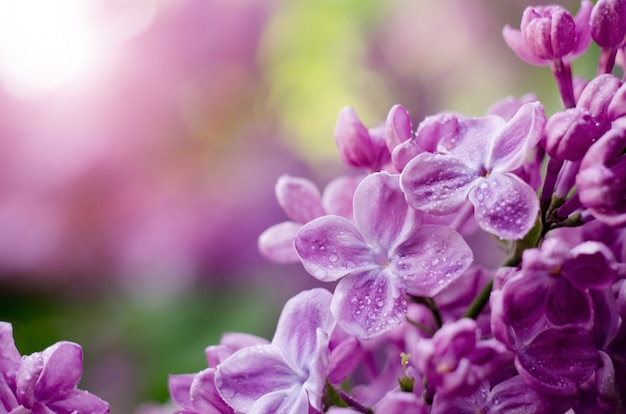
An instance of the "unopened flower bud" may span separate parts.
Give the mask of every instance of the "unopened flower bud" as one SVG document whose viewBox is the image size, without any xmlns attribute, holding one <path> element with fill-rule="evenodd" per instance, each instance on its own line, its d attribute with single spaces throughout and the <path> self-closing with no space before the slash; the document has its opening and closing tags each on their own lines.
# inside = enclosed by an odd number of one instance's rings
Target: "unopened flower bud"
<svg viewBox="0 0 626 414">
<path fill-rule="evenodd" d="M 334 131 L 335 139 L 342 161 L 348 166 L 367 168 L 373 171 L 380 171 L 384 165 L 389 162 L 391 157 L 384 137 L 383 128 L 379 128 L 367 129 L 360 120 L 352 107 L 346 107 L 340 111 L 337 123 Z"/>
<path fill-rule="evenodd" d="M 574 48 L 576 44 L 576 29 L 574 19 L 571 14 L 560 6 L 546 6 L 544 7 L 530 7 L 526 9 L 523 15 L 520 28 L 525 42 L 528 47 L 533 54 L 542 59 L 559 59 L 571 52 Z"/>
<path fill-rule="evenodd" d="M 598 0 L 592 11 L 590 21 L 591 31 L 591 35 L 595 42 L 601 47 L 610 48 L 618 47 L 622 42 L 626 34 L 626 0 Z"/>
</svg>

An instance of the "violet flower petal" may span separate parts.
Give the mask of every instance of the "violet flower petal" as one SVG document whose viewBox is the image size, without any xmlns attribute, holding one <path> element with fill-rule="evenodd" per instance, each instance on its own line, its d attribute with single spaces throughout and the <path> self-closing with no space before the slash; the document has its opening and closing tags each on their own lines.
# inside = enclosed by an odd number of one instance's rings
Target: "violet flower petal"
<svg viewBox="0 0 626 414">
<path fill-rule="evenodd" d="M 75 389 L 64 394 L 63 397 L 46 403 L 46 407 L 50 409 L 52 413 L 57 414 L 107 414 L 110 410 L 109 405 L 96 396 L 86 391 Z M 33 414 L 35 414 L 36 410 L 33 410 Z"/>
<path fill-rule="evenodd" d="M 298 374 L 292 369 L 279 348 L 273 345 L 255 345 L 236 352 L 219 366 L 215 377 L 215 383 L 218 390 L 225 402 L 237 411 L 249 412 L 262 396 L 272 393 L 284 393 L 288 395 L 306 380 L 305 373 Z"/>
<path fill-rule="evenodd" d="M 529 345 L 517 354 L 515 364 L 518 371 L 530 385 L 540 390 L 560 395 L 572 395 L 576 393 L 578 386 L 589 379 L 595 370 L 598 359 L 598 352 L 594 345 L 577 330 L 550 328 L 540 332 Z"/>
<path fill-rule="evenodd" d="M 273 262 L 286 264 L 299 262 L 299 258 L 293 245 L 295 237 L 302 224 L 291 221 L 286 221 L 274 225 L 265 230 L 258 238 L 257 246 L 262 255 Z"/>
<path fill-rule="evenodd" d="M 327 214 L 341 216 L 349 220 L 353 219 L 353 196 L 358 186 L 365 176 L 360 175 L 355 176 L 341 176 L 334 179 L 326 185 L 322 194 L 322 205 Z"/>
<path fill-rule="evenodd" d="M 527 46 L 522 35 L 521 31 L 513 28 L 507 24 L 503 29 L 502 34 L 505 42 L 520 59 L 529 64 L 537 66 L 545 66 L 549 64 L 548 60 L 540 58 L 533 53 Z"/>
<path fill-rule="evenodd" d="M 183 408 L 190 409 L 193 407 L 190 397 L 190 388 L 196 374 L 178 374 L 174 375 L 169 375 L 168 384 L 169 393 L 172 400 L 175 404 Z"/>
<path fill-rule="evenodd" d="M 492 139 L 491 150 L 485 166 L 489 172 L 492 168 L 498 171 L 512 171 L 520 167 L 523 163 L 529 150 L 536 146 L 540 139 L 546 122 L 543 105 L 538 102 L 523 104 L 514 116 L 499 130 L 495 134 Z"/>
<path fill-rule="evenodd" d="M 402 242 L 413 233 L 415 227 L 421 223 L 421 218 L 417 212 L 408 206 L 404 196 L 399 187 L 399 175 L 392 175 L 385 173 L 377 173 L 369 176 L 361 182 L 354 195 L 354 217 L 356 225 L 370 248 L 378 248 L 382 251 L 388 252 L 396 245 Z"/>
<path fill-rule="evenodd" d="M 443 215 L 453 213 L 462 206 L 475 182 L 480 178 L 478 171 L 470 168 L 461 160 L 451 155 L 444 154 L 422 153 L 409 162 L 401 174 L 400 185 L 410 206 L 434 215 Z"/>
<path fill-rule="evenodd" d="M 402 105 L 394 105 L 391 109 L 387 117 L 385 124 L 385 139 L 389 152 L 392 153 L 397 146 L 411 138 L 412 134 L 412 126 L 409 113 Z"/>
<path fill-rule="evenodd" d="M 334 326 L 334 320 L 331 315 L 330 310 L 332 295 L 328 290 L 321 288 L 315 288 L 298 294 L 286 302 L 279 318 L 272 344 L 280 348 L 282 352 L 293 367 L 306 371 L 312 362 L 310 358 L 314 353 L 318 345 L 316 332 L 319 329 L 328 334 Z"/>
<path fill-rule="evenodd" d="M 296 235 L 294 245 L 305 269 L 314 277 L 322 281 L 334 281 L 351 272 L 356 272 L 376 268 L 378 266 L 371 250 L 354 224 L 342 217 L 336 216 L 323 216 L 304 225 Z"/>
<path fill-rule="evenodd" d="M 440 139 L 437 147 L 438 151 L 452 154 L 456 157 L 464 162 L 467 167 L 474 170 L 481 171 L 488 167 L 485 162 L 492 146 L 492 140 L 506 125 L 504 119 L 497 116 L 486 116 L 479 118 L 468 118 L 464 119 L 459 123 L 458 130 L 453 134 L 447 134 Z"/>
<path fill-rule="evenodd" d="M 275 188 L 276 197 L 280 206 L 291 220 L 301 223 L 305 223 L 313 219 L 321 216 L 325 214 L 324 210 L 321 203 L 321 195 L 317 186 L 308 179 L 284 175 L 278 178 Z"/>
<path fill-rule="evenodd" d="M 539 210 L 539 202 L 535 191 L 526 183 L 512 174 L 495 172 L 487 178 L 480 180 L 469 193 L 469 199 L 475 207 L 475 218 L 481 228 L 503 239 L 513 240 L 522 239 L 535 224 Z"/>
<path fill-rule="evenodd" d="M 349 334 L 361 339 L 371 338 L 400 324 L 404 319 L 408 305 L 402 281 L 395 277 L 391 277 L 385 270 L 375 270 L 367 272 L 359 272 L 350 274 L 341 280 L 336 287 L 331 305 L 331 310 L 339 325 Z"/>
<path fill-rule="evenodd" d="M 35 398 L 39 401 L 45 401 L 54 397 L 65 393 L 75 389 L 79 382 L 82 372 L 82 364 L 83 356 L 82 349 L 78 344 L 62 341 L 55 344 L 47 348 L 41 353 L 43 360 L 43 369 L 38 379 L 34 390 Z"/>
<path fill-rule="evenodd" d="M 408 241 L 399 246 L 393 253 L 390 268 L 393 273 L 400 276 L 405 283 L 407 293 L 419 296 L 431 297 L 435 295 L 459 277 L 466 268 L 471 264 L 473 257 L 472 251 L 459 233 L 446 226 L 434 225 L 423 225 L 415 230 Z"/>
</svg>

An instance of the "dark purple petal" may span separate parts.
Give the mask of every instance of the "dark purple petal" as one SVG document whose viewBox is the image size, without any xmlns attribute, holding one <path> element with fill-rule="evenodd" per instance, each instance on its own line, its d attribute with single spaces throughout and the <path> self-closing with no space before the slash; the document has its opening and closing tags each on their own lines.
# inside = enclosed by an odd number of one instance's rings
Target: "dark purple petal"
<svg viewBox="0 0 626 414">
<path fill-rule="evenodd" d="M 403 282 L 399 278 L 391 276 L 386 270 L 372 270 L 374 271 L 353 273 L 347 276 L 340 281 L 335 290 L 331 306 L 331 310 L 339 325 L 349 334 L 359 339 L 367 339 L 381 334 L 399 325 L 404 319 L 408 306 Z"/>
<path fill-rule="evenodd" d="M 422 153 L 409 162 L 401 175 L 400 184 L 409 205 L 414 208 L 436 215 L 442 215 L 449 214 L 457 210 L 462 206 L 475 182 L 480 178 L 479 171 L 470 168 L 462 161 L 450 155 Z"/>
<path fill-rule="evenodd" d="M 324 210 L 321 203 L 321 195 L 316 185 L 309 180 L 302 178 L 283 175 L 278 180 L 275 187 L 276 198 L 288 217 L 292 220 L 301 223 L 305 223 L 325 214 Z"/>
<path fill-rule="evenodd" d="M 590 241 L 575 246 L 571 251 L 571 258 L 564 262 L 562 268 L 562 274 L 568 278 L 573 283 L 582 289 L 591 288 L 600 288 L 609 286 L 617 279 L 617 264 L 611 250 L 602 243 Z"/>
<path fill-rule="evenodd" d="M 598 359 L 598 352 L 594 345 L 584 336 L 576 330 L 551 328 L 543 331 L 524 349 L 519 352 L 516 358 L 515 365 L 519 372 L 529 384 L 537 389 L 547 392 L 562 395 L 572 395 L 576 393 L 577 386 L 588 380 L 595 370 Z"/>
<path fill-rule="evenodd" d="M 545 144 L 547 153 L 553 158 L 559 160 L 568 160 L 577 161 L 582 158 L 592 143 L 598 138 L 596 122 L 589 113 L 578 108 L 571 108 L 562 112 L 558 112 L 549 119 L 546 125 L 546 137 Z"/>
<path fill-rule="evenodd" d="M 503 239 L 513 240 L 522 239 L 535 224 L 539 210 L 538 198 L 534 190 L 526 183 L 514 175 L 495 172 L 485 179 L 481 179 L 468 195 L 475 208 L 475 217 L 480 227 L 485 230 Z"/>
<path fill-rule="evenodd" d="M 338 216 L 323 216 L 304 225 L 297 234 L 294 242 L 295 248 L 306 270 L 313 276 L 322 281 L 334 281 L 352 272 L 376 268 L 379 264 L 376 257 L 362 237 L 355 225 L 346 219 Z M 381 257 L 380 260 L 385 261 L 387 257 Z"/>
<path fill-rule="evenodd" d="M 370 247 L 380 253 L 382 261 L 386 262 L 387 257 L 382 257 L 399 243 L 403 242 L 406 238 L 421 222 L 421 218 L 417 212 L 409 207 L 399 186 L 399 176 L 382 172 L 369 175 L 364 179 L 358 187 L 354 195 L 354 216 L 355 222 L 364 239 Z"/>
<path fill-rule="evenodd" d="M 82 365 L 83 357 L 82 348 L 77 344 L 63 341 L 55 344 L 42 351 L 43 365 L 43 369 L 37 383 L 34 391 L 37 401 L 45 401 L 64 394 L 76 388 L 82 374 Z"/>
<path fill-rule="evenodd" d="M 489 172 L 492 169 L 502 172 L 512 171 L 520 167 L 523 163 L 530 149 L 534 148 L 541 138 L 546 121 L 543 105 L 539 102 L 523 104 L 510 121 L 494 134 L 491 146 L 491 150 L 485 166 Z"/>
<path fill-rule="evenodd" d="M 557 395 L 543 393 L 529 387 L 521 376 L 518 375 L 497 384 L 492 390 L 484 411 L 495 414 L 547 414 L 562 413 L 566 411 L 571 404 L 571 398 L 564 397 Z"/>
<path fill-rule="evenodd" d="M 86 391 L 78 390 L 72 390 L 62 395 L 63 397 L 51 401 L 46 404 L 49 409 L 55 414 L 106 414 L 110 412 L 109 404 L 96 396 Z"/>
<path fill-rule="evenodd" d="M 306 370 L 311 363 L 311 358 L 316 352 L 318 337 L 318 329 L 328 335 L 335 324 L 330 311 L 332 295 L 328 290 L 321 288 L 315 288 L 298 294 L 287 301 L 282 310 L 272 342 L 276 346 L 281 350 L 291 366 Z"/>
<path fill-rule="evenodd" d="M 170 396 L 173 402 L 182 408 L 190 409 L 193 408 L 190 397 L 190 393 L 191 385 L 196 374 L 178 374 L 176 375 L 170 375 L 168 381 L 168 387 Z"/>
<path fill-rule="evenodd" d="M 297 263 L 299 259 L 293 244 L 296 235 L 302 224 L 291 221 L 286 221 L 272 226 L 264 231 L 258 238 L 258 248 L 265 258 L 276 263 Z"/>
<path fill-rule="evenodd" d="M 227 404 L 231 406 L 237 411 L 248 412 L 262 396 L 276 392 L 284 392 L 288 395 L 292 393 L 299 393 L 302 385 L 306 381 L 305 373 L 298 373 L 294 372 L 278 347 L 271 345 L 255 345 L 238 351 L 219 365 L 215 378 L 215 384 L 219 393 Z"/>
<path fill-rule="evenodd" d="M 403 280 L 406 286 L 407 293 L 417 296 L 432 297 L 459 277 L 469 266 L 474 258 L 471 250 L 461 235 L 449 227 L 436 225 L 423 225 L 413 232 L 408 240 L 397 247 L 393 253 L 389 271 Z"/>
<path fill-rule="evenodd" d="M 583 326 L 587 326 L 591 321 L 591 299 L 587 293 L 575 287 L 566 279 L 562 277 L 559 277 L 553 282 L 545 304 L 545 314 L 547 318 L 552 324 L 560 326 L 571 324 L 577 324 Z"/>
</svg>

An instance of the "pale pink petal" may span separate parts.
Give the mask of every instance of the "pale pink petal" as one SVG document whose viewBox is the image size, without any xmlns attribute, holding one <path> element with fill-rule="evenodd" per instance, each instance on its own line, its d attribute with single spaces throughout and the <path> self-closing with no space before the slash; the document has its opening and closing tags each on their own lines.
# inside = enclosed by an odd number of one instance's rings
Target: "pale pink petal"
<svg viewBox="0 0 626 414">
<path fill-rule="evenodd" d="M 265 230 L 258 238 L 258 248 L 261 254 L 270 261 L 277 263 L 297 263 L 299 259 L 294 246 L 294 240 L 296 235 L 302 224 L 291 221 L 288 221 L 276 224 Z"/>
<path fill-rule="evenodd" d="M 305 223 L 313 219 L 321 216 L 325 214 L 321 202 L 321 195 L 317 186 L 308 179 L 283 175 L 278 180 L 275 187 L 276 198 L 288 217 L 292 220 L 301 223 Z"/>
<path fill-rule="evenodd" d="M 546 66 L 549 64 L 549 60 L 542 59 L 538 57 L 529 50 L 520 31 L 515 29 L 508 25 L 503 28 L 502 34 L 504 39 L 507 44 L 519 58 L 527 63 L 538 66 Z"/>
</svg>

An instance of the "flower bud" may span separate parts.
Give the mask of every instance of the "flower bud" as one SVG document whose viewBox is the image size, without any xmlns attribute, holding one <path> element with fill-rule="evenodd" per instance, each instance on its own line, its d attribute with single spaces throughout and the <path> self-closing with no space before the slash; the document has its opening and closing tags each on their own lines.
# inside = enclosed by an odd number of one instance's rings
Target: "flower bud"
<svg viewBox="0 0 626 414">
<path fill-rule="evenodd" d="M 545 135 L 546 143 L 545 141 L 546 152 L 553 158 L 561 161 L 566 160 L 576 161 L 581 159 L 589 147 L 593 143 L 594 135 L 595 123 L 590 114 L 577 108 L 572 108 L 565 111 L 556 113 L 546 122 Z"/>
<path fill-rule="evenodd" d="M 571 14 L 560 6 L 546 6 L 544 7 L 530 7 L 525 10 L 522 19 L 520 28 L 524 41 L 532 53 L 539 58 L 551 60 L 559 59 L 571 52 L 574 48 L 576 44 L 576 29 L 574 19 Z"/>
<path fill-rule="evenodd" d="M 340 111 L 337 123 L 334 131 L 335 139 L 342 160 L 347 166 L 367 168 L 374 171 L 380 171 L 385 164 L 389 162 L 391 157 L 384 137 L 383 128 L 375 128 L 368 130 L 359 119 L 354 109 L 350 107 L 346 107 Z"/>
<path fill-rule="evenodd" d="M 591 35 L 594 41 L 601 47 L 610 48 L 618 47 L 622 42 L 626 34 L 626 0 L 599 0 L 593 8 L 590 21 L 591 31 Z"/>
</svg>

